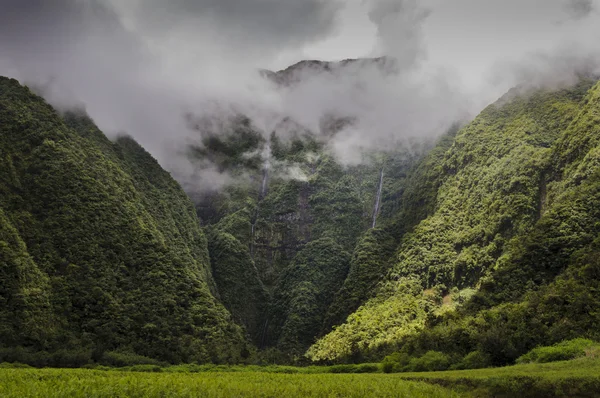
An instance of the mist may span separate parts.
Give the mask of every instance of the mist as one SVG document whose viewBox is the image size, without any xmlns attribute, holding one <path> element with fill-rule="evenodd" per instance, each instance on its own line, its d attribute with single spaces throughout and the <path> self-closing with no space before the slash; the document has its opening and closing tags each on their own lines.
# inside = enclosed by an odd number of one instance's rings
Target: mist
<svg viewBox="0 0 600 398">
<path fill-rule="evenodd" d="M 414 140 L 434 139 L 458 121 L 467 121 L 513 86 L 554 87 L 571 84 L 582 74 L 598 73 L 600 28 L 597 0 L 539 0 L 482 2 L 471 0 L 367 0 L 362 2 L 321 0 L 147 0 L 3 0 L 0 18 L 0 75 L 11 76 L 39 91 L 57 109 L 83 108 L 110 138 L 122 133 L 130 134 L 188 189 L 214 190 L 237 180 L 209 163 L 200 167 L 188 158 L 188 147 L 202 144 L 199 130 L 191 127 L 186 115 L 209 121 L 210 132 L 224 131 L 234 116 L 245 115 L 266 140 L 274 130 L 283 137 L 296 131 L 283 119 L 323 137 L 332 153 L 344 164 L 362 163 L 364 151 L 382 150 Z M 293 84 L 278 84 L 259 70 L 277 71 L 315 54 L 339 54 L 328 62 L 356 58 L 386 58 L 352 63 L 332 63 L 327 71 L 317 68 L 297 68 Z M 360 42 L 346 34 L 359 25 L 373 36 Z M 332 134 L 322 127 L 328 119 L 348 120 Z M 289 165 L 288 178 L 305 178 L 295 165 Z"/>
</svg>

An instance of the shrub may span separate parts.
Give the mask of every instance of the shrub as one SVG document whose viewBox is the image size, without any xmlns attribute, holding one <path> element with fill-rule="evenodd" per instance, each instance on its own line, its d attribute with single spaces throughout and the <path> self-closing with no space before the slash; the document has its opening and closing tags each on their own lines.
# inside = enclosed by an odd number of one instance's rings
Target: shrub
<svg viewBox="0 0 600 398">
<path fill-rule="evenodd" d="M 429 351 L 422 356 L 418 358 L 413 358 L 405 369 L 408 371 L 420 372 L 427 371 L 440 371 L 447 370 L 451 364 L 451 360 L 449 356 L 441 352 L 435 351 Z"/>
<path fill-rule="evenodd" d="M 402 372 L 413 372 L 438 371 L 447 370 L 453 362 L 449 355 L 436 351 L 430 351 L 419 357 L 412 357 L 405 353 L 399 352 L 394 353 L 385 357 L 381 365 L 383 373 Z"/>
<path fill-rule="evenodd" d="M 68 350 L 62 349 L 51 353 L 50 358 L 49 365 L 55 367 L 67 368 L 74 367 L 80 367 L 85 365 L 91 363 L 92 359 L 92 350 Z"/>
<path fill-rule="evenodd" d="M 329 368 L 329 372 L 332 373 L 355 373 L 356 366 L 354 365 L 334 365 Z"/>
<path fill-rule="evenodd" d="M 480 351 L 473 351 L 468 354 L 459 362 L 451 367 L 453 369 L 477 369 L 489 367 L 491 366 L 491 359 L 488 354 L 484 353 Z"/>
<path fill-rule="evenodd" d="M 552 346 L 538 347 L 519 357 L 516 362 L 520 364 L 533 362 L 542 363 L 566 360 L 586 356 L 586 352 L 592 352 L 594 347 L 600 347 L 600 344 L 588 339 L 578 338 L 578 339 L 563 341 Z"/>
<path fill-rule="evenodd" d="M 396 352 L 392 354 L 387 356 L 386 356 L 382 362 L 382 371 L 385 373 L 400 372 L 404 371 L 405 367 L 407 367 L 410 362 L 412 358 L 405 353 Z"/>
<path fill-rule="evenodd" d="M 53 352 L 41 351 L 35 351 L 31 349 L 18 346 L 16 347 L 0 348 L 0 362 L 20 363 L 39 368 L 44 367 L 61 367 L 65 368 L 80 367 L 91 362 L 91 350 L 84 349 L 74 350 L 61 349 Z"/>
<path fill-rule="evenodd" d="M 375 373 L 379 371 L 379 369 L 377 365 L 373 364 L 361 364 L 356 367 L 356 373 Z"/>
</svg>

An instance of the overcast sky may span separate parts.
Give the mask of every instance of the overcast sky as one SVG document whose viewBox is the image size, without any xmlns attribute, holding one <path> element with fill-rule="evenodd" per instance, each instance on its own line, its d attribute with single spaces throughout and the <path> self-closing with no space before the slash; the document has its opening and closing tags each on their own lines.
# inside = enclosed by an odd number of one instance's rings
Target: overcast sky
<svg viewBox="0 0 600 398">
<path fill-rule="evenodd" d="M 596 0 L 169 0 L 0 0 L 2 11 L 0 15 L 0 73 L 42 79 L 43 70 L 57 77 L 48 64 L 77 67 L 95 57 L 94 62 L 125 61 L 131 74 L 148 73 L 154 78 L 157 71 L 146 71 L 148 62 L 163 75 L 186 74 L 189 79 L 213 86 L 226 75 L 231 79 L 254 68 L 281 69 L 302 59 L 334 60 L 385 55 L 393 55 L 425 70 L 444 68 L 467 90 L 475 91 L 495 80 L 504 80 L 488 96 L 498 96 L 515 81 L 505 74 L 498 79 L 498 70 L 508 64 L 529 64 L 536 54 L 552 54 L 567 49 L 582 54 L 595 52 L 596 43 L 600 42 L 600 14 Z M 153 57 L 151 62 L 142 57 Z"/>
<path fill-rule="evenodd" d="M 544 52 L 552 52 L 559 48 L 573 45 L 587 51 L 600 43 L 600 21 L 599 2 L 595 0 L 423 0 L 414 2 L 430 12 L 423 22 L 425 64 L 453 68 L 468 87 L 474 89 L 491 78 L 498 63 L 527 63 L 533 54 Z M 374 2 L 358 0 L 347 0 L 338 15 L 338 27 L 325 39 L 305 46 L 300 55 L 295 55 L 290 58 L 340 59 L 382 54 L 378 45 L 377 28 L 369 18 L 369 11 Z M 388 3 L 409 4 L 413 2 L 409 1 L 389 1 Z M 281 66 L 290 60 L 286 59 L 274 64 Z"/>
<path fill-rule="evenodd" d="M 239 111 L 250 115 L 258 128 L 268 136 L 278 116 L 293 115 L 300 124 L 313 128 L 326 113 L 353 116 L 363 121 L 343 132 L 333 146 L 343 153 L 350 151 L 347 145 L 384 145 L 391 138 L 441 134 L 454 119 L 473 116 L 515 84 L 567 84 L 580 71 L 600 71 L 600 0 L 151 0 L 0 0 L 0 75 L 15 77 L 27 84 L 43 88 L 44 96 L 57 107 L 83 106 L 106 133 L 129 132 L 169 169 L 185 174 L 186 166 L 174 154 L 195 138 L 181 115 L 187 113 L 226 114 Z M 257 78 L 257 68 L 278 70 L 303 59 L 335 60 L 386 55 L 396 58 L 398 73 L 390 78 L 368 68 L 331 76 L 307 79 L 304 85 L 282 91 Z"/>
</svg>

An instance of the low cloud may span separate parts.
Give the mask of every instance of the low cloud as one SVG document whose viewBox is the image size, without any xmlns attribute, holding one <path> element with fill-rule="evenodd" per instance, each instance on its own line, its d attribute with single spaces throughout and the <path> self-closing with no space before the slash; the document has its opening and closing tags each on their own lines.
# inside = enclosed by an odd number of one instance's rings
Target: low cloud
<svg viewBox="0 0 600 398">
<path fill-rule="evenodd" d="M 133 136 L 190 190 L 217 189 L 240 180 L 213 164 L 189 161 L 189 147 L 203 145 L 198 126 L 190 125 L 190 117 L 203 123 L 202 128 L 214 134 L 226 133 L 237 116 L 244 115 L 267 142 L 273 131 L 285 138 L 311 131 L 346 165 L 364 161 L 363 151 L 382 150 L 424 139 L 433 139 L 456 122 L 470 118 L 512 86 L 525 83 L 533 87 L 555 87 L 570 83 L 583 73 L 596 73 L 599 59 L 596 3 L 591 0 L 547 0 L 547 7 L 534 7 L 537 0 L 509 1 L 501 3 L 458 0 L 450 6 L 445 0 L 365 0 L 364 23 L 374 25 L 375 45 L 367 59 L 357 62 L 303 63 L 286 75 L 289 81 L 282 82 L 259 70 L 299 59 L 306 47 L 337 35 L 340 12 L 347 0 L 173 0 L 5 0 L 0 15 L 0 74 L 14 77 L 40 90 L 47 99 L 59 108 L 84 107 L 103 131 L 112 136 L 124 132 Z M 444 47 L 460 49 L 464 38 L 483 36 L 494 67 L 476 73 L 491 76 L 481 84 L 466 84 L 480 55 L 466 45 L 468 58 L 455 52 L 443 53 Z M 522 32 L 513 33 L 511 27 L 520 18 L 531 18 L 531 25 L 548 29 L 547 37 L 538 34 L 530 42 Z M 494 55 L 507 40 L 515 50 L 515 58 Z M 507 30 L 491 32 L 487 22 L 499 19 Z M 288 178 L 305 178 L 296 165 L 289 165 Z M 552 22 L 567 15 L 570 19 L 558 27 Z M 352 53 L 352 43 L 347 43 L 348 59 L 361 55 Z M 527 52 L 520 46 L 522 41 L 530 44 Z M 461 37 L 461 27 L 471 29 Z M 536 26 L 536 18 L 544 19 Z"/>
</svg>

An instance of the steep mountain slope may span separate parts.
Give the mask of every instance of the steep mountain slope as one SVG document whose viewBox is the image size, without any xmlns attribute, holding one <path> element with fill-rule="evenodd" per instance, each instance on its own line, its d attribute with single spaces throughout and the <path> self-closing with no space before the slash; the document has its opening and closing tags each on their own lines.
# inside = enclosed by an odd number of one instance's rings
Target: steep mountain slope
<svg viewBox="0 0 600 398">
<path fill-rule="evenodd" d="M 407 172 L 420 155 L 420 151 L 401 146 L 386 153 L 365 154 L 366 163 L 356 166 L 344 166 L 329 154 L 326 140 L 290 122 L 286 131 L 289 135 L 278 135 L 276 130 L 267 140 L 256 132 L 252 137 L 252 123 L 243 122 L 236 128 L 216 134 L 204 132 L 204 146 L 191 152 L 191 157 L 201 165 L 208 159 L 234 177 L 239 177 L 238 183 L 228 187 L 222 192 L 204 196 L 197 201 L 198 214 L 207 224 L 210 254 L 219 292 L 227 307 L 247 329 L 259 347 L 276 347 L 290 360 L 297 361 L 318 336 L 330 330 L 333 325 L 341 322 L 365 300 L 376 283 L 385 275 L 386 266 L 356 274 L 357 268 L 368 268 L 369 255 L 352 255 L 359 241 L 363 242 L 358 251 L 370 250 L 369 244 L 386 246 L 390 257 L 397 242 L 393 218 L 397 213 L 397 199 L 402 196 Z M 390 230 L 372 232 L 374 222 Z M 342 292 L 338 294 L 351 270 L 350 281 Z M 258 152 L 260 160 L 252 159 Z M 352 282 L 357 277 L 365 280 Z"/>
<path fill-rule="evenodd" d="M 574 336 L 597 336 L 598 301 L 589 296 L 597 287 L 597 266 L 592 260 L 600 222 L 597 199 L 598 179 L 598 124 L 600 86 L 584 78 L 576 87 L 554 91 L 521 92 L 515 89 L 486 110 L 457 134 L 451 147 L 444 151 L 433 177 L 438 187 L 427 201 L 434 203 L 430 215 L 402 238 L 395 264 L 373 298 L 347 319 L 346 323 L 322 339 L 309 350 L 309 356 L 316 360 L 377 356 L 401 346 L 405 353 L 418 356 L 428 350 L 441 350 L 459 359 L 474 350 L 480 352 L 496 365 L 508 363 L 534 346 Z M 433 151 L 427 157 L 438 157 L 440 152 Z"/>
<path fill-rule="evenodd" d="M 203 143 L 190 148 L 189 156 L 199 167 L 226 173 L 233 183 L 212 192 L 187 187 L 194 204 L 165 170 L 132 139 L 124 136 L 111 143 L 82 113 L 59 114 L 17 82 L 1 78 L 0 93 L 0 359 L 34 363 L 71 365 L 126 356 L 146 362 L 140 355 L 170 362 L 236 362 L 248 357 L 254 351 L 247 341 L 262 349 L 266 360 L 297 363 L 377 360 L 396 350 L 402 361 L 438 350 L 457 366 L 466 366 L 469 357 L 489 365 L 505 365 L 535 346 L 574 337 L 600 338 L 599 263 L 600 193 L 600 83 L 585 77 L 575 86 L 558 90 L 512 90 L 461 130 L 456 125 L 433 145 L 420 143 L 364 153 L 361 165 L 344 165 L 330 153 L 329 140 L 353 119 L 325 114 L 320 131 L 311 132 L 285 117 L 268 137 L 258 132 L 249 118 L 238 116 L 218 131 L 202 129 L 205 121 L 189 116 L 190 127 L 196 128 Z M 283 85 L 294 85 L 308 73 L 342 73 L 351 60 L 340 63 L 304 62 L 267 77 Z M 384 68 L 393 67 L 381 59 L 363 61 Z"/>
<path fill-rule="evenodd" d="M 69 365 L 102 359 L 105 352 L 118 350 L 168 361 L 239 361 L 246 345 L 242 332 L 232 321 L 230 315 L 211 293 L 214 283 L 210 272 L 206 238 L 199 225 L 192 203 L 174 180 L 132 139 L 124 137 L 112 143 L 85 117 L 74 114 L 61 117 L 41 99 L 13 80 L 0 78 L 0 294 L 0 355 L 0 359 Z"/>
</svg>

